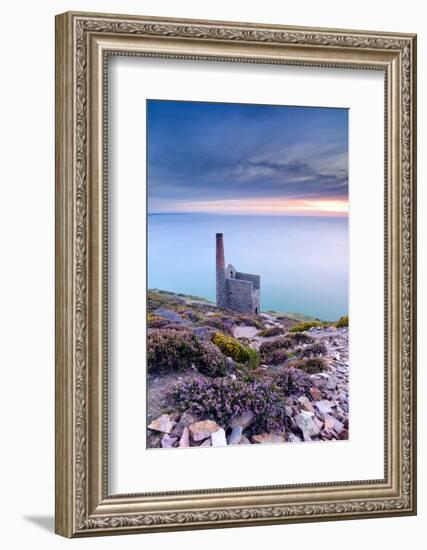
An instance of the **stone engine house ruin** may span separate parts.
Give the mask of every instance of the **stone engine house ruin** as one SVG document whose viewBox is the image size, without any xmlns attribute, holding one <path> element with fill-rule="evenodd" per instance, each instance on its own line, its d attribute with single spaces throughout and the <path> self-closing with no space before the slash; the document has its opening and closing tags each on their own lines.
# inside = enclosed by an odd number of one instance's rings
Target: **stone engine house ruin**
<svg viewBox="0 0 427 550">
<path fill-rule="evenodd" d="M 260 276 L 257 275 L 239 272 L 230 264 L 225 268 L 223 233 L 216 233 L 216 301 L 218 306 L 238 311 L 243 313 L 256 314 L 260 314 Z"/>
</svg>

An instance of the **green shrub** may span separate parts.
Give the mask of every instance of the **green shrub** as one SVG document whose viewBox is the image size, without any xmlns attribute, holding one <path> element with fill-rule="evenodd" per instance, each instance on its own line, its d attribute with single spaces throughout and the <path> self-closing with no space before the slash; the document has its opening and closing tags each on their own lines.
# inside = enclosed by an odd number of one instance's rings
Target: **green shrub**
<svg viewBox="0 0 427 550">
<path fill-rule="evenodd" d="M 238 342 L 245 346 L 250 347 L 251 339 L 247 337 L 243 336 L 237 338 Z"/>
<path fill-rule="evenodd" d="M 307 373 L 302 370 L 291 367 L 284 366 L 273 374 L 276 385 L 285 391 L 287 395 L 305 395 L 308 397 L 310 394 L 310 389 L 313 385 L 309 373 Z"/>
<path fill-rule="evenodd" d="M 306 321 L 293 326 L 289 330 L 291 333 L 307 331 L 311 328 L 316 327 L 321 327 L 330 326 L 330 323 L 321 321 Z"/>
<path fill-rule="evenodd" d="M 269 356 L 269 363 L 275 365 L 281 364 L 283 363 L 289 358 L 290 354 L 284 349 L 274 349 L 276 350 L 272 350 Z"/>
<path fill-rule="evenodd" d="M 327 351 L 326 345 L 322 342 L 320 341 L 318 342 L 314 342 L 314 343 L 307 346 L 301 350 L 301 356 L 307 358 L 326 355 Z"/>
<path fill-rule="evenodd" d="M 307 373 L 312 374 L 325 371 L 327 367 L 326 361 L 321 357 L 312 357 L 314 358 L 297 359 L 293 360 L 287 364 L 287 367 L 292 368 L 300 369 Z"/>
<path fill-rule="evenodd" d="M 245 326 L 249 326 L 254 327 L 260 330 L 264 329 L 264 325 L 259 321 L 258 320 L 253 318 L 253 317 L 243 315 L 239 315 L 236 319 L 237 322 Z"/>
<path fill-rule="evenodd" d="M 147 322 L 148 328 L 166 328 L 171 323 L 167 320 L 162 318 L 151 313 L 150 312 L 147 316 Z"/>
<path fill-rule="evenodd" d="M 196 324 L 199 326 L 210 327 L 220 331 L 231 336 L 233 335 L 233 323 L 227 319 L 223 319 L 215 317 L 210 317 Z"/>
<path fill-rule="evenodd" d="M 302 332 L 295 332 L 293 333 L 288 335 L 288 338 L 292 339 L 295 343 L 296 345 L 305 344 L 310 344 L 312 343 L 316 340 L 311 336 Z"/>
<path fill-rule="evenodd" d="M 183 302 L 176 298 L 172 298 L 164 293 L 157 291 L 148 291 L 147 300 L 147 308 L 149 312 L 162 307 L 166 307 L 173 310 L 175 308 L 180 306 Z"/>
<path fill-rule="evenodd" d="M 290 350 L 295 346 L 295 342 L 293 338 L 289 337 L 280 337 L 275 340 L 264 342 L 260 345 L 259 351 L 262 361 L 268 363 L 273 363 L 273 352 L 280 350 Z"/>
<path fill-rule="evenodd" d="M 302 348 L 296 347 L 302 344 L 311 344 L 315 341 L 314 338 L 303 333 L 297 333 L 289 334 L 286 336 L 277 338 L 273 340 L 262 343 L 259 349 L 261 360 L 267 363 L 277 364 L 283 361 L 294 354 L 298 355 L 302 352 Z M 282 354 L 275 353 L 280 350 Z"/>
<path fill-rule="evenodd" d="M 348 321 L 348 316 L 342 316 L 337 322 L 336 320 L 335 327 L 337 328 L 341 328 L 348 327 L 349 319 Z"/>
<path fill-rule="evenodd" d="M 212 341 L 227 357 L 231 357 L 235 362 L 245 364 L 255 368 L 259 365 L 259 353 L 255 350 L 242 344 L 234 338 L 218 332 L 214 334 Z"/>
<path fill-rule="evenodd" d="M 180 311 L 182 318 L 191 320 L 193 322 L 197 322 L 203 319 L 202 315 L 194 311 L 186 309 Z"/>
<path fill-rule="evenodd" d="M 268 328 L 258 333 L 259 336 L 266 337 L 270 337 L 282 335 L 284 331 L 282 327 L 275 326 L 275 327 Z"/>
<path fill-rule="evenodd" d="M 187 370 L 193 366 L 200 372 L 208 376 L 222 376 L 225 374 L 226 364 L 225 358 L 221 352 L 216 346 L 209 342 L 201 341 L 191 330 L 185 329 L 181 330 L 171 329 L 153 329 L 148 332 L 147 343 L 147 358 L 148 370 L 157 372 L 180 371 Z"/>
</svg>

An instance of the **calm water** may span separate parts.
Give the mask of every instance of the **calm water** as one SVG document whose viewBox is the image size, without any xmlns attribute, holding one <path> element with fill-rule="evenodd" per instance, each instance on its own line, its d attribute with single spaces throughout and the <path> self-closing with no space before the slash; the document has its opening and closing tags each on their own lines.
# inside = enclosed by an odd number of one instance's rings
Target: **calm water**
<svg viewBox="0 0 427 550">
<path fill-rule="evenodd" d="M 148 216 L 148 287 L 202 296 L 215 301 L 215 233 L 223 232 L 226 264 L 231 263 L 240 271 L 261 274 L 261 310 L 294 311 L 328 320 L 334 320 L 348 313 L 348 226 L 346 218 L 324 218 L 302 217 L 210 215 L 199 214 L 177 215 L 162 214 Z"/>
</svg>

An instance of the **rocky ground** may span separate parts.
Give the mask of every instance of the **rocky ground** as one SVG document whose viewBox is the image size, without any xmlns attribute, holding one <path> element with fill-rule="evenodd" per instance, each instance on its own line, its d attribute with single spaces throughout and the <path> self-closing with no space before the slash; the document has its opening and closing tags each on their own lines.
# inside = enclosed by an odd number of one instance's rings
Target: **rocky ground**
<svg viewBox="0 0 427 550">
<path fill-rule="evenodd" d="M 348 412 L 348 327 L 339 325 L 318 323 L 298 331 L 300 320 L 293 318 L 291 314 L 263 313 L 258 316 L 243 316 L 197 299 L 151 292 L 149 297 L 148 346 L 148 416 L 147 443 L 149 447 L 169 448 L 174 447 L 239 445 L 349 439 Z M 174 340 L 182 335 L 184 344 L 208 346 L 209 352 L 219 353 L 225 365 L 220 377 L 201 372 L 201 364 L 187 355 L 187 362 L 179 360 L 186 349 Z M 271 400 L 263 401 L 261 410 L 248 391 L 256 392 L 272 387 Z M 237 361 L 226 353 L 235 354 L 234 344 L 241 350 L 252 350 L 246 363 Z M 208 401 L 218 397 L 218 389 L 222 391 L 220 405 L 224 410 L 224 414 L 208 406 Z M 159 337 L 163 346 L 150 353 L 150 337 L 156 342 Z M 239 406 L 238 391 L 243 391 L 241 400 L 250 404 Z M 267 353 L 269 345 L 273 350 L 277 344 L 279 353 Z M 288 386 L 282 384 L 285 376 Z M 291 386 L 286 376 L 291 376 Z"/>
</svg>

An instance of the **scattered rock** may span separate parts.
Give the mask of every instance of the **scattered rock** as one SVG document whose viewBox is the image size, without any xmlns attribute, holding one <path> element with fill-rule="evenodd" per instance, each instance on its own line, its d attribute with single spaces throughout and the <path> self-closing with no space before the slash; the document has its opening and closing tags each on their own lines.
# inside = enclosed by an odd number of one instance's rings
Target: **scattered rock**
<svg viewBox="0 0 427 550">
<path fill-rule="evenodd" d="M 211 442 L 213 447 L 223 446 L 227 446 L 225 431 L 222 427 L 219 430 L 212 432 L 211 437 Z"/>
<path fill-rule="evenodd" d="M 194 441 L 201 441 L 211 436 L 212 433 L 218 431 L 220 428 L 216 422 L 212 420 L 203 420 L 190 425 L 189 428 L 191 436 Z"/>
<path fill-rule="evenodd" d="M 285 411 L 287 415 L 287 416 L 292 417 L 294 413 L 294 410 L 292 406 L 286 405 L 285 406 Z"/>
<path fill-rule="evenodd" d="M 313 421 L 317 426 L 320 432 L 323 429 L 324 425 L 324 423 L 318 417 L 314 416 L 312 417 Z"/>
<path fill-rule="evenodd" d="M 348 440 L 349 436 L 349 434 L 348 430 L 344 428 L 339 435 L 339 439 L 342 440 Z"/>
<path fill-rule="evenodd" d="M 301 438 L 298 436 L 292 433 L 288 433 L 288 442 L 292 442 L 293 443 L 297 442 L 301 442 Z"/>
<path fill-rule="evenodd" d="M 313 378 L 321 378 L 325 380 L 326 382 L 329 379 L 330 375 L 325 373 L 320 372 L 315 375 L 313 375 L 312 374 Z"/>
<path fill-rule="evenodd" d="M 324 420 L 325 430 L 330 430 L 334 428 L 334 418 L 327 414 L 324 415 Z"/>
<path fill-rule="evenodd" d="M 179 443 L 179 447 L 189 447 L 190 445 L 189 435 L 189 431 L 188 427 L 184 427 Z"/>
<path fill-rule="evenodd" d="M 330 376 L 326 384 L 326 388 L 331 390 L 335 390 L 337 386 L 338 381 L 336 377 L 332 376 Z"/>
<path fill-rule="evenodd" d="M 175 421 L 171 420 L 169 414 L 163 414 L 158 418 L 152 421 L 148 426 L 149 429 L 169 434 L 175 425 Z"/>
<path fill-rule="evenodd" d="M 228 444 L 231 445 L 235 445 L 240 443 L 243 434 L 243 430 L 241 426 L 238 426 L 234 427 L 228 439 Z"/>
<path fill-rule="evenodd" d="M 154 432 L 148 431 L 147 434 L 147 447 L 150 448 L 157 448 L 161 446 L 161 436 L 159 432 Z"/>
<path fill-rule="evenodd" d="M 171 435 L 175 436 L 180 438 L 182 435 L 185 428 L 198 421 L 198 420 L 192 413 L 187 410 L 180 416 L 179 420 L 172 430 Z"/>
<path fill-rule="evenodd" d="M 161 440 L 161 444 L 162 448 L 171 448 L 177 442 L 178 438 L 174 437 L 170 437 L 169 434 L 165 433 Z"/>
<path fill-rule="evenodd" d="M 340 434 L 344 428 L 344 424 L 337 419 L 332 416 L 331 416 L 327 414 L 324 415 L 325 427 L 327 429 L 332 429 L 338 434 Z"/>
<path fill-rule="evenodd" d="M 235 338 L 251 338 L 255 336 L 258 332 L 260 330 L 255 327 L 243 325 L 244 326 L 235 326 L 233 329 L 233 334 Z"/>
<path fill-rule="evenodd" d="M 298 401 L 302 410 L 314 413 L 314 409 L 313 406 L 309 400 L 306 396 L 302 396 L 300 397 L 299 397 Z"/>
<path fill-rule="evenodd" d="M 236 417 L 233 418 L 230 422 L 229 427 L 233 428 L 237 426 L 241 426 L 243 430 L 250 426 L 255 420 L 255 415 L 251 410 L 247 410 L 240 415 Z"/>
<path fill-rule="evenodd" d="M 203 340 L 203 339 L 207 338 L 208 335 L 211 334 L 211 329 L 204 327 L 194 327 L 193 330 L 196 336 Z"/>
<path fill-rule="evenodd" d="M 180 315 L 174 311 L 162 308 L 157 309 L 153 311 L 154 314 L 167 320 L 173 322 L 181 323 L 184 321 Z"/>
<path fill-rule="evenodd" d="M 242 436 L 239 443 L 241 445 L 246 445 L 251 444 L 251 441 L 244 435 L 242 435 Z"/>
<path fill-rule="evenodd" d="M 315 404 L 317 408 L 321 414 L 326 414 L 332 412 L 332 406 L 331 408 L 332 403 L 326 400 L 322 400 L 315 403 Z"/>
<path fill-rule="evenodd" d="M 260 444 L 271 443 L 281 443 L 285 442 L 285 438 L 281 435 L 276 433 L 271 432 L 273 433 L 264 433 L 252 436 L 252 440 L 256 443 Z"/>
<path fill-rule="evenodd" d="M 226 357 L 226 361 L 229 367 L 231 367 L 235 365 L 235 364 L 234 360 L 230 357 Z"/>
<path fill-rule="evenodd" d="M 313 437 L 319 435 L 320 431 L 318 427 L 312 418 L 312 414 L 306 411 L 302 411 L 301 413 L 295 416 L 295 422 L 298 427 L 301 431 L 305 440 L 309 440 Z"/>
<path fill-rule="evenodd" d="M 314 387 L 313 387 L 311 388 L 310 389 L 310 393 L 314 401 L 320 401 L 322 396 L 321 392 L 318 388 Z"/>
</svg>

